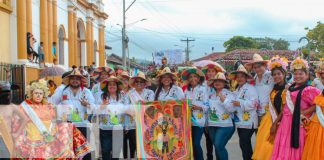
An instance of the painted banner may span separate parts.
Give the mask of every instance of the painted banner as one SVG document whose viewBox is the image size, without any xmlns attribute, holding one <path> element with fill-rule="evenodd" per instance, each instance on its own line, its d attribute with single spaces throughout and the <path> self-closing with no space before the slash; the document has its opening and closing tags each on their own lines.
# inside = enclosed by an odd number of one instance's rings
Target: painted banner
<svg viewBox="0 0 324 160">
<path fill-rule="evenodd" d="M 156 51 L 153 55 L 154 57 L 154 61 L 156 65 L 162 65 L 162 58 L 165 57 L 166 57 L 169 65 L 181 64 L 185 62 L 184 55 L 184 51 L 179 49 L 174 49 L 176 50 L 164 50 L 157 52 Z"/>
<path fill-rule="evenodd" d="M 137 129 L 136 133 L 137 137 L 137 144 L 138 158 L 147 159 L 153 158 L 154 159 L 171 159 L 176 160 L 187 159 L 191 159 L 192 155 L 191 128 L 191 120 L 190 122 L 191 115 L 189 107 L 187 102 L 183 101 L 176 101 L 173 100 L 169 101 L 160 101 L 148 102 L 136 105 L 136 120 Z"/>
</svg>

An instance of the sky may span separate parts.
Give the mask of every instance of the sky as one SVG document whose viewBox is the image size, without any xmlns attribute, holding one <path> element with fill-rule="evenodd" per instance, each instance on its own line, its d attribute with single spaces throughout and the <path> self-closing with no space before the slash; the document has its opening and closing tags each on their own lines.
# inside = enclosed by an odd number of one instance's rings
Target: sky
<svg viewBox="0 0 324 160">
<path fill-rule="evenodd" d="M 131 57 L 148 60 L 152 60 L 152 53 L 157 51 L 169 49 L 185 49 L 186 43 L 179 40 L 188 38 L 196 40 L 190 43 L 190 60 L 201 57 L 212 52 L 212 46 L 215 52 L 221 52 L 226 51 L 222 44 L 232 37 L 237 35 L 253 37 L 269 37 L 277 39 L 281 38 L 286 40 L 291 43 L 289 49 L 294 50 L 301 46 L 306 44 L 306 42 L 298 42 L 299 38 L 306 35 L 305 27 L 313 28 L 318 21 L 324 22 L 324 12 L 322 6 L 324 6 L 324 0 L 136 0 L 135 2 L 126 13 L 126 33 L 130 40 L 129 47 L 129 53 Z M 110 16 L 106 21 L 106 43 L 113 49 L 107 52 L 110 54 L 114 53 L 121 56 L 122 54 L 121 34 L 122 14 L 123 0 L 103 0 L 105 7 L 105 12 Z M 132 0 L 126 0 L 126 8 L 134 1 Z M 146 19 L 142 21 L 139 20 Z"/>
</svg>

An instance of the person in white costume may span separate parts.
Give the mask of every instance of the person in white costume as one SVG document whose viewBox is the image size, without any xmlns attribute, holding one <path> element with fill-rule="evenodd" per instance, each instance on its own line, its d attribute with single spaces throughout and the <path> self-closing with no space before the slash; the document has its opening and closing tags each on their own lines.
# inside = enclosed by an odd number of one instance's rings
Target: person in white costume
<svg viewBox="0 0 324 160">
<path fill-rule="evenodd" d="M 51 103 L 57 105 L 57 109 L 58 115 L 60 115 L 59 119 L 68 121 L 74 123 L 84 136 L 88 138 L 87 133 L 91 126 L 89 119 L 89 115 L 93 114 L 95 107 L 95 100 L 90 90 L 86 88 L 87 79 L 83 76 L 81 74 L 76 68 L 67 76 L 63 79 L 63 83 L 67 86 L 65 88 L 57 91 L 52 95 L 51 99 Z M 84 157 L 84 159 L 90 159 L 92 155 L 89 154 Z"/>
<path fill-rule="evenodd" d="M 185 81 L 187 81 L 187 87 L 184 93 L 187 100 L 188 98 L 190 102 L 189 107 L 191 107 L 192 113 L 192 137 L 193 145 L 194 159 L 199 160 L 203 160 L 203 153 L 201 145 L 202 134 L 203 135 L 206 123 L 206 114 L 208 110 L 208 95 L 206 91 L 206 87 L 203 85 L 204 79 L 205 81 L 205 76 L 202 72 L 202 71 L 196 68 L 189 68 L 181 72 L 181 78 Z"/>
<path fill-rule="evenodd" d="M 170 68 L 169 67 L 165 67 L 156 78 L 157 79 L 158 87 L 157 91 L 156 91 L 154 100 L 164 101 L 167 100 L 183 100 L 184 98 L 184 94 L 182 90 L 179 86 L 176 85 L 177 78 L 175 74 L 171 72 Z"/>
<path fill-rule="evenodd" d="M 232 103 L 235 108 L 235 112 L 234 119 L 237 126 L 240 147 L 242 151 L 242 155 L 244 160 L 250 160 L 252 156 L 253 152 L 251 141 L 252 136 L 258 126 L 258 117 L 257 113 L 258 97 L 255 87 L 247 83 L 247 79 L 252 78 L 248 73 L 244 66 L 240 65 L 236 71 L 231 72 L 230 77 L 238 82 L 238 87 L 234 93 L 234 100 Z"/>
</svg>

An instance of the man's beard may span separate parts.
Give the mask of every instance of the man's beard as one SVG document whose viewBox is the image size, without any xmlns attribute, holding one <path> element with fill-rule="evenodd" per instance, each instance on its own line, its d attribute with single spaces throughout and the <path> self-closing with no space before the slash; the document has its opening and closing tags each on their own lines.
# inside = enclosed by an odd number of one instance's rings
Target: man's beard
<svg viewBox="0 0 324 160">
<path fill-rule="evenodd" d="M 79 83 L 78 85 L 72 85 L 71 83 L 70 87 L 74 89 L 76 89 L 80 87 Z"/>
</svg>

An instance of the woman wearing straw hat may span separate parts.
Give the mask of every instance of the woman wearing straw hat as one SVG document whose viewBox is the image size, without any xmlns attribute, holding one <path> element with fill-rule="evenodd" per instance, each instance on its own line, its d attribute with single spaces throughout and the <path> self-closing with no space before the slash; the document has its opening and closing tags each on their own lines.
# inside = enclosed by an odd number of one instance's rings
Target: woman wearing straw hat
<svg viewBox="0 0 324 160">
<path fill-rule="evenodd" d="M 150 83 L 146 78 L 145 74 L 143 72 L 139 71 L 138 72 L 138 73 L 131 78 L 130 77 L 129 84 L 133 89 L 130 90 L 127 95 L 131 103 L 134 104 L 139 101 L 149 102 L 154 100 L 154 92 L 151 90 L 145 88 L 150 85 Z"/>
<path fill-rule="evenodd" d="M 294 82 L 288 89 L 286 93 L 286 102 L 282 110 L 282 115 L 276 124 L 272 125 L 279 125 L 275 136 L 274 145 L 272 156 L 272 159 L 301 159 L 305 143 L 306 133 L 306 128 L 309 128 L 309 119 L 313 114 L 315 110 L 314 98 L 321 93 L 317 88 L 310 86 L 307 84 L 308 79 L 309 67 L 307 61 L 299 58 L 299 57 L 293 61 L 290 66 L 290 70 L 293 71 L 294 78 Z M 314 140 L 308 145 L 313 145 Z"/>
<path fill-rule="evenodd" d="M 234 123 L 230 115 L 234 112 L 234 108 L 231 102 L 235 98 L 232 94 L 228 89 L 228 83 L 225 76 L 223 72 L 218 72 L 214 77 L 209 79 L 208 86 L 212 87 L 216 91 L 210 95 L 209 102 L 209 106 L 210 106 L 208 114 L 208 130 L 211 141 L 215 148 L 216 159 L 223 160 L 228 160 L 228 153 L 225 147 L 227 143 L 233 135 L 235 130 Z"/>
<path fill-rule="evenodd" d="M 288 63 L 287 59 L 283 57 L 275 56 L 270 61 L 269 67 L 271 71 L 275 84 L 270 94 L 269 108 L 266 109 L 266 113 L 261 122 L 258 129 L 258 133 L 256 137 L 256 142 L 252 159 L 257 160 L 267 160 L 271 159 L 273 147 L 273 143 L 274 135 L 270 136 L 270 132 L 273 122 L 274 124 L 278 123 L 275 121 L 281 118 L 282 114 L 281 115 L 282 106 L 285 104 L 286 90 L 285 90 L 287 82 L 286 81 L 286 76 Z M 274 133 L 276 129 L 276 124 L 275 126 L 272 130 Z"/>
<path fill-rule="evenodd" d="M 244 160 L 250 160 L 252 157 L 253 151 L 251 142 L 251 138 L 253 134 L 258 126 L 258 118 L 256 110 L 257 110 L 258 96 L 254 87 L 246 82 L 250 78 L 253 78 L 246 70 L 243 65 L 240 65 L 236 71 L 231 72 L 230 77 L 238 82 L 238 87 L 234 93 L 235 99 L 231 102 L 235 108 L 235 115 L 239 118 L 234 122 L 236 123 L 239 137 L 239 141 L 240 147 L 242 151 L 242 155 Z"/>
<path fill-rule="evenodd" d="M 202 71 L 196 68 L 189 68 L 182 71 L 181 78 L 185 81 L 187 82 L 187 87 L 185 90 L 184 95 L 185 93 L 185 98 L 190 100 L 190 104 L 192 111 L 192 135 L 193 145 L 194 159 L 199 160 L 203 160 L 203 153 L 201 145 L 201 139 L 204 132 L 204 128 L 206 124 L 206 113 L 208 110 L 208 95 L 206 92 L 206 88 L 203 84 L 205 77 Z"/>
<path fill-rule="evenodd" d="M 128 71 L 123 71 L 119 74 L 118 74 L 117 78 L 123 83 L 123 87 L 121 91 L 122 96 L 123 95 L 127 95 L 126 94 L 131 88 L 129 84 L 129 81 L 130 77 Z"/>
<path fill-rule="evenodd" d="M 130 149 L 130 158 L 135 158 L 136 144 L 136 133 L 135 126 L 132 126 L 126 125 L 126 127 L 124 127 L 123 146 L 123 155 L 125 159 L 128 159 L 128 146 Z M 127 71 L 122 71 L 122 72 L 118 74 L 118 78 L 123 84 L 121 91 L 120 91 L 122 96 L 123 96 L 124 98 L 131 88 L 129 84 L 129 81 L 130 77 Z M 129 120 L 132 118 L 129 115 L 125 114 L 124 117 L 124 119 Z"/>
<path fill-rule="evenodd" d="M 113 75 L 115 75 L 115 73 L 113 69 L 108 67 L 99 67 L 95 69 L 92 75 L 92 78 L 98 83 L 94 85 L 91 91 L 96 101 L 96 104 L 99 105 L 101 104 L 101 97 L 103 92 L 100 87 L 102 82 L 108 78 Z"/>
<path fill-rule="evenodd" d="M 205 83 L 208 94 L 209 95 L 211 95 L 216 92 L 215 91 L 214 88 L 207 85 L 207 81 L 210 79 L 216 76 L 217 73 L 221 72 L 225 72 L 225 70 L 221 65 L 216 62 L 213 62 L 215 63 L 205 65 L 202 69 L 202 71 L 205 75 L 206 80 Z M 204 132 L 206 139 L 207 157 L 208 160 L 212 160 L 213 158 L 213 143 L 212 145 L 210 137 L 207 131 L 206 129 Z"/>
<path fill-rule="evenodd" d="M 170 68 L 166 66 L 156 78 L 159 85 L 157 90 L 155 94 L 155 100 L 180 100 L 184 99 L 184 94 L 182 90 L 179 86 L 176 85 L 177 78 L 175 74 L 171 72 Z"/>
<path fill-rule="evenodd" d="M 313 86 L 319 89 L 319 90 L 323 90 L 324 88 L 324 61 L 322 60 L 318 65 L 316 71 L 317 78 L 315 78 L 312 84 L 312 86 Z"/>
<path fill-rule="evenodd" d="M 260 55 L 256 53 L 253 56 L 252 62 L 245 64 L 245 67 L 249 69 L 253 69 L 256 74 L 255 79 L 255 88 L 258 94 L 259 105 L 257 111 L 259 119 L 259 123 L 265 113 L 265 109 L 268 108 L 269 100 L 270 93 L 274 85 L 273 79 L 270 71 L 267 71 L 267 67 L 268 61 L 263 59 Z"/>
<path fill-rule="evenodd" d="M 119 154 L 121 150 L 122 142 L 118 141 L 114 141 L 112 140 L 118 137 L 113 137 L 113 129 L 115 133 L 122 133 L 123 128 L 122 115 L 125 109 L 124 105 L 122 103 L 123 98 L 120 92 L 120 87 L 121 89 L 122 82 L 118 80 L 115 76 L 111 76 L 105 80 L 100 83 L 100 87 L 103 92 L 100 99 L 101 103 L 99 108 L 97 110 L 100 132 L 100 141 L 101 147 L 102 159 L 106 159 L 119 158 Z M 116 153 L 111 152 L 114 150 Z M 120 144 L 117 143 L 120 142 Z"/>
</svg>

